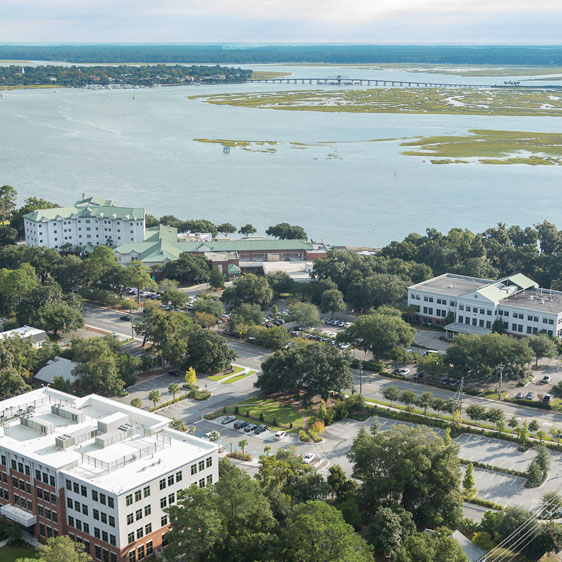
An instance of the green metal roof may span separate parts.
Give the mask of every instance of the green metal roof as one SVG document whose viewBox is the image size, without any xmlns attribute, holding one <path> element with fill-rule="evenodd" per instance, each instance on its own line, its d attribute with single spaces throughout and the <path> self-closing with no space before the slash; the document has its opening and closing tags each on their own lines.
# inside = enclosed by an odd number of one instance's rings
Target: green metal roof
<svg viewBox="0 0 562 562">
<path fill-rule="evenodd" d="M 504 278 L 476 290 L 477 293 L 497 304 L 511 294 L 503 288 L 514 285 L 518 287 L 518 291 L 528 289 L 534 287 L 538 287 L 537 283 L 522 274 L 518 273 Z"/>
<path fill-rule="evenodd" d="M 90 204 L 100 206 L 113 206 L 113 201 L 104 199 L 94 196 L 92 196 L 75 202 L 75 206 L 86 206 Z"/>
<path fill-rule="evenodd" d="M 231 263 L 232 264 L 229 264 L 227 269 L 229 274 L 240 274 L 241 272 L 241 268 L 236 265 Z"/>
<path fill-rule="evenodd" d="M 127 220 L 140 220 L 144 219 L 144 208 L 119 207 L 109 206 L 77 207 L 73 206 L 71 207 L 64 207 L 49 209 L 36 210 L 26 214 L 23 218 L 36 222 L 64 219 L 77 218 L 113 218 Z"/>
</svg>

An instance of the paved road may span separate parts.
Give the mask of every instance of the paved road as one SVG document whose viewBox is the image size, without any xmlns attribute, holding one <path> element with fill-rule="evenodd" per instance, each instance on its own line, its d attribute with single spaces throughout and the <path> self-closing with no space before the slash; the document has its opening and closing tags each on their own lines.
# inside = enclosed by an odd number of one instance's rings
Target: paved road
<svg viewBox="0 0 562 562">
<path fill-rule="evenodd" d="M 506 420 L 515 415 L 521 422 L 535 420 L 545 427 L 546 432 L 553 425 L 562 425 L 562 415 L 557 413 L 493 400 L 471 396 L 464 394 L 463 399 L 463 406 L 465 407 L 471 404 L 477 404 L 489 408 L 500 408 L 505 412 Z M 400 391 L 411 390 L 417 393 L 429 391 L 436 397 L 447 399 L 454 397 L 455 391 L 449 391 L 426 385 L 406 380 L 402 381 L 364 372 L 362 377 L 363 381 L 362 387 L 363 395 L 369 398 L 384 400 L 383 393 L 385 388 L 389 386 L 396 386 Z M 359 392 L 359 372 L 354 369 L 355 389 Z"/>
</svg>

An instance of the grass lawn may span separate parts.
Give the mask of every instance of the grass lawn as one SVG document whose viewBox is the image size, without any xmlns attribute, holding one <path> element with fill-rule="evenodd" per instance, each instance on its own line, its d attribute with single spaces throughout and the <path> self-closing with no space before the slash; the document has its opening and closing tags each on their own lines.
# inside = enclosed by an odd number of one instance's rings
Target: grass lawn
<svg viewBox="0 0 562 562">
<path fill-rule="evenodd" d="M 233 366 L 233 372 L 225 374 L 219 374 L 207 377 L 209 380 L 218 381 L 219 381 L 227 377 L 229 377 L 238 374 L 243 373 L 245 369 L 245 367 L 237 366 Z"/>
<path fill-rule="evenodd" d="M 499 548 L 490 556 L 487 555 L 486 560 L 490 562 L 499 561 L 499 560 L 507 562 L 529 562 L 529 559 L 522 555 L 514 553 L 507 549 Z"/>
<path fill-rule="evenodd" d="M 245 374 L 243 373 L 228 379 L 221 381 L 224 384 L 231 384 L 254 374 L 255 374 L 255 371 L 249 371 L 251 372 Z"/>
<path fill-rule="evenodd" d="M 256 397 L 237 404 L 226 407 L 226 414 L 220 409 L 220 415 L 235 415 L 237 418 L 255 423 L 260 421 L 260 414 L 263 414 L 264 419 L 263 423 L 267 424 L 270 429 L 276 431 L 280 429 L 288 430 L 291 422 L 295 431 L 303 427 L 303 414 L 290 404 L 270 399 Z M 239 414 L 234 414 L 236 405 L 239 409 Z M 312 422 L 309 412 L 309 424 Z M 250 416 L 246 416 L 246 411 L 249 411 Z M 272 423 L 275 418 L 277 424 Z"/>
<path fill-rule="evenodd" d="M 30 548 L 22 547 L 5 546 L 0 548 L 0 560 L 3 562 L 15 562 L 19 558 L 37 558 L 38 556 L 36 552 Z"/>
</svg>

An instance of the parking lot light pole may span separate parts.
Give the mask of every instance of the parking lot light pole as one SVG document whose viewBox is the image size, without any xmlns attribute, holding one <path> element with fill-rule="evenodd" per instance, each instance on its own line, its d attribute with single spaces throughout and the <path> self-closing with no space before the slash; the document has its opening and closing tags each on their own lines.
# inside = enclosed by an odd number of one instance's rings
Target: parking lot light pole
<svg viewBox="0 0 562 562">
<path fill-rule="evenodd" d="M 359 359 L 358 364 L 359 371 L 360 387 L 359 391 L 360 397 L 362 394 L 362 361 L 360 360 Z"/>
<path fill-rule="evenodd" d="M 504 365 L 500 363 L 498 366 L 500 370 L 499 392 L 499 395 L 498 400 L 501 401 L 502 399 L 502 389 L 503 371 Z"/>
</svg>

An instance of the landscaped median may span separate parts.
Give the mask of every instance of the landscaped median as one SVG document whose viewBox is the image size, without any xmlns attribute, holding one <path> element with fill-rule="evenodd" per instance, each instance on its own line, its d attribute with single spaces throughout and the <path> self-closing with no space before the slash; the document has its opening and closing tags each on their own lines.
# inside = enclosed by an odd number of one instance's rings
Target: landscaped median
<svg viewBox="0 0 562 562">
<path fill-rule="evenodd" d="M 246 367 L 238 366 L 233 366 L 233 371 L 231 372 L 214 375 L 207 377 L 209 380 L 216 381 L 226 384 L 231 384 L 245 378 L 250 376 L 256 373 L 256 371 L 250 370 Z"/>
</svg>

